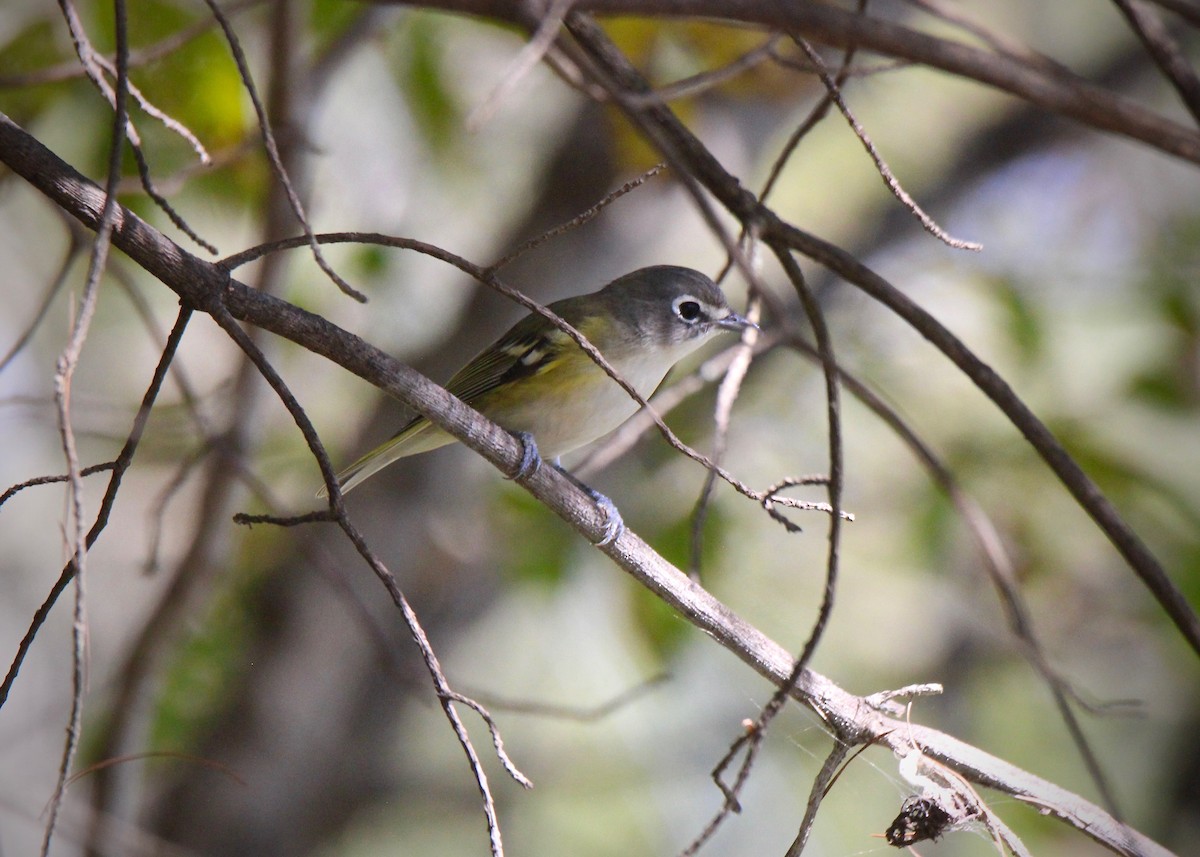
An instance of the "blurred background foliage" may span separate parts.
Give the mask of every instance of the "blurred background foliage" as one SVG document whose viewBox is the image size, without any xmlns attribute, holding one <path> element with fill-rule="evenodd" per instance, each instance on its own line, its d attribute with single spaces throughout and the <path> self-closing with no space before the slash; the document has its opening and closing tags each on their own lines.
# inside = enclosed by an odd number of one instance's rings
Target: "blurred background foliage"
<svg viewBox="0 0 1200 857">
<path fill-rule="evenodd" d="M 240 357 L 215 326 L 195 319 L 107 531 L 92 553 L 84 766 L 118 754 L 161 753 L 86 776 L 73 787 L 55 853 L 150 853 L 158 836 L 192 854 L 486 854 L 476 788 L 385 592 L 329 527 L 239 529 L 231 513 L 309 511 L 319 475 L 290 419 L 259 382 L 239 382 Z M 1134 525 L 1195 604 L 1200 600 L 1200 188 L 1191 166 L 1126 140 L 1099 135 L 948 75 L 864 56 L 845 96 L 903 183 L 952 233 L 984 243 L 982 254 L 954 251 L 928 237 L 888 194 L 858 142 L 835 113 L 805 139 L 770 198 L 782 216 L 852 250 L 937 316 L 1012 383 Z M 394 467 L 352 496 L 349 507 L 422 616 L 453 683 L 492 707 L 514 760 L 537 785 L 527 794 L 487 758 L 510 854 L 678 854 L 721 804 L 708 773 L 772 689 L 628 579 L 542 507 L 461 448 L 447 448 Z M 413 9 L 320 1 L 226 4 L 317 230 L 377 231 L 427 240 L 483 264 L 578 213 L 658 159 L 615 111 L 592 104 L 540 65 L 472 132 L 468 120 L 504 78 L 524 39 L 513 27 Z M 808 265 L 830 315 L 840 360 L 902 415 L 993 518 L 1013 559 L 1048 659 L 1089 702 L 1131 702 L 1084 720 L 1128 820 L 1181 855 L 1200 850 L 1200 705 L 1195 658 L 1102 536 L 1003 417 L 916 334 L 860 294 Z M 947 693 L 915 704 L 913 719 L 939 727 L 1093 799 L 1097 796 L 1042 684 L 1008 630 L 971 535 L 911 452 L 865 406 L 845 402 L 848 526 L 836 614 L 813 666 L 856 694 L 938 680 Z M 143 114 L 136 115 L 154 177 L 190 224 L 227 254 L 267 239 L 275 185 L 262 152 L 253 110 L 224 40 L 200 2 L 130 0 L 133 81 L 150 101 L 195 133 L 215 162 L 201 169 L 191 146 Z M 438 262 L 398 251 L 342 244 L 328 258 L 371 302 L 347 301 L 300 250 L 238 274 L 334 321 L 441 379 L 521 313 Z M 542 301 L 585 291 L 643 264 L 685 264 L 716 274 L 724 253 L 668 172 L 504 270 L 505 279 Z M 706 587 L 793 651 L 806 639 L 824 583 L 825 520 L 799 514 L 804 533 L 791 535 L 720 485 L 708 515 L 700 567 Z M 79 69 L 56 6 L 11 0 L 0 7 L 0 108 L 88 176 L 104 176 L 111 117 Z M 174 295 L 115 258 L 75 385 L 73 413 L 86 464 L 110 459 L 118 449 L 175 311 Z M 32 853 L 57 767 L 69 693 L 69 611 L 59 607 L 41 634 L 0 717 L 0 853 Z M 754 486 L 827 469 L 822 378 L 809 360 L 779 348 L 755 361 L 733 416 L 726 466 Z M 821 90 L 812 76 L 770 61 L 671 105 L 733 173 L 755 189 Z M 963 1 L 955 8 L 1085 74 L 1114 74 L 1114 87 L 1174 117 L 1183 114 L 1109 4 Z M 52 376 L 86 260 L 79 255 L 29 343 L 0 372 L 0 485 L 64 470 L 53 427 Z M 704 854 L 782 854 L 791 840 L 828 740 L 818 720 L 795 708 L 774 724 L 741 805 Z M 618 502 L 626 521 L 677 566 L 690 563 L 691 515 L 705 474 L 651 434 L 591 481 Z M 0 651 L 12 652 L 64 561 L 61 489 L 28 489 L 0 508 Z M 71 244 L 60 217 L 8 174 L 0 180 L 0 253 L 7 273 L 0 350 L 7 353 L 36 315 Z M 396 428 L 404 413 L 357 379 L 288 344 L 259 337 L 340 461 L 352 459 Z M 729 63 L 762 45 L 764 34 L 715 22 L 605 20 L 609 34 L 659 86 Z M 808 854 L 875 854 L 907 788 L 879 749 L 855 761 L 831 791 Z M 1099 846 L 1002 799 L 993 805 L 1037 854 L 1096 855 Z M 709 448 L 713 391 L 707 388 L 668 417 L 688 442 Z M 965 831 L 919 849 L 927 857 L 994 853 L 987 836 Z M 114 44 L 111 3 L 81 2 L 78 11 L 98 50 Z M 131 178 L 123 202 L 176 236 Z M 764 274 L 793 313 L 796 301 L 770 267 Z M 740 307 L 745 285 L 731 277 L 726 288 Z M 937 33 L 963 34 L 927 18 L 914 19 Z M 880 4 L 897 16 L 917 16 L 906 4 Z M 481 753 L 488 736 L 470 720 Z"/>
</svg>

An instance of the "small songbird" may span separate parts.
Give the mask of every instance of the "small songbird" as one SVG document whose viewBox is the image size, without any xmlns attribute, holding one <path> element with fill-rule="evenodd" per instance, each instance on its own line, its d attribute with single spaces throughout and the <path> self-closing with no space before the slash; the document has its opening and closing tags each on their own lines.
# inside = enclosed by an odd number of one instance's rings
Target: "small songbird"
<svg viewBox="0 0 1200 857">
<path fill-rule="evenodd" d="M 640 406 L 564 332 L 538 313 L 529 314 L 457 372 L 445 385 L 447 390 L 527 443 L 526 463 L 540 455 L 554 460 L 612 431 L 636 412 Z M 684 267 L 657 266 L 640 269 L 612 281 L 597 292 L 556 301 L 548 307 L 583 334 L 643 397 L 651 395 L 674 365 L 720 330 L 739 331 L 754 324 L 731 310 L 721 289 L 704 274 Z M 396 435 L 346 468 L 337 477 L 341 491 L 347 492 L 384 467 L 401 458 L 440 447 L 456 440 L 420 415 L 407 423 Z M 616 513 L 610 501 L 587 489 L 608 510 L 611 522 Z"/>
</svg>

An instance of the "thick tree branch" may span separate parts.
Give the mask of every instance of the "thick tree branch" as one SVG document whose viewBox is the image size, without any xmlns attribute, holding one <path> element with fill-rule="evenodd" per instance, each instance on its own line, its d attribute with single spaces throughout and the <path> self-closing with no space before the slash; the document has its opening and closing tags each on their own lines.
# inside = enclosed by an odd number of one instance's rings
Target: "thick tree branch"
<svg viewBox="0 0 1200 857">
<path fill-rule="evenodd" d="M 280 335 L 330 359 L 410 405 L 505 472 L 515 471 L 522 456 L 521 445 L 510 435 L 407 366 L 320 317 L 233 280 L 222 268 L 191 255 L 126 209 L 120 207 L 114 220 L 112 243 L 180 296 L 184 303 L 206 312 L 227 310 L 233 317 Z M 1169 851 L 1117 822 L 1103 810 L 1068 791 L 938 731 L 915 725 L 846 691 L 818 673 L 806 669 L 795 684 L 791 695 L 813 709 L 841 741 L 849 744 L 878 743 L 906 756 L 916 749 L 974 781 L 1010 794 L 1062 819 L 1120 855 L 1166 857 Z M 786 681 L 795 664 L 791 655 L 670 564 L 631 531 L 603 549 L 610 558 L 701 629 L 775 685 Z M 59 206 L 92 229 L 98 224 L 105 196 L 101 190 L 0 113 L 0 160 Z M 534 496 L 587 537 L 598 540 L 606 522 L 589 497 L 552 468 L 543 468 L 522 483 Z"/>
<path fill-rule="evenodd" d="M 1193 163 L 1200 163 L 1200 134 L 1065 70 L 1047 68 L 1010 55 L 991 52 L 875 18 L 816 2 L 762 2 L 758 0 L 579 0 L 571 5 L 575 12 L 714 19 L 791 32 L 833 47 L 862 49 L 935 68 L 987 85 L 1096 129 L 1128 137 Z M 529 5 L 518 0 L 431 0 L 418 5 L 530 25 Z"/>
<path fill-rule="evenodd" d="M 764 242 L 791 247 L 829 269 L 891 310 L 942 352 L 1005 414 L 1109 539 L 1161 605 L 1195 652 L 1200 652 L 1200 618 L 1154 554 L 1047 427 L 998 373 L 971 351 L 966 344 L 906 294 L 844 250 L 786 222 L 743 187 L 664 104 L 643 102 L 636 97 L 650 91 L 647 83 L 590 18 L 572 14 L 567 25 L 583 50 L 577 51 L 580 61 L 589 64 L 589 73 L 601 80 L 626 114 L 678 169 L 714 195 L 743 224 L 755 224 Z"/>
</svg>

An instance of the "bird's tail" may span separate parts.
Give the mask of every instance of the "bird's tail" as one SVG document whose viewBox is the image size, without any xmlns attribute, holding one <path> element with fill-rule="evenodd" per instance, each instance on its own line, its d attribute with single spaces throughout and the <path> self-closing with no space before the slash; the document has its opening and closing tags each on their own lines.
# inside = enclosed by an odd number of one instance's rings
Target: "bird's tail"
<svg viewBox="0 0 1200 857">
<path fill-rule="evenodd" d="M 451 443 L 454 439 L 421 417 L 412 422 L 390 439 L 364 455 L 337 474 L 337 482 L 343 494 L 348 492 L 383 468 L 401 458 Z M 316 495 L 321 498 L 328 496 L 328 490 L 323 485 Z"/>
</svg>

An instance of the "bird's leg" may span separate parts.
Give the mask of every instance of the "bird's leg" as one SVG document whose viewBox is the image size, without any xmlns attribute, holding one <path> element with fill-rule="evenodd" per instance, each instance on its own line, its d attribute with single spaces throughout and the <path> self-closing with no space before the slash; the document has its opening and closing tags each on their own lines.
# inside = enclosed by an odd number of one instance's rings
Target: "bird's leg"
<svg viewBox="0 0 1200 857">
<path fill-rule="evenodd" d="M 528 432 L 521 431 L 513 433 L 514 437 L 522 444 L 523 450 L 522 460 L 515 473 L 504 478 L 512 480 L 520 480 L 532 476 L 541 468 L 542 460 L 533 436 Z"/>
<path fill-rule="evenodd" d="M 557 457 L 552 463 L 553 467 L 573 484 L 588 495 L 604 513 L 606 520 L 603 537 L 594 545 L 603 546 L 612 543 L 624 532 L 625 526 L 621 516 L 612 500 L 584 483 L 564 468 Z M 515 473 L 504 478 L 512 480 L 522 480 L 535 474 L 540 468 L 543 462 L 533 436 L 527 432 L 513 432 L 515 438 L 524 446 L 522 460 Z"/>
<path fill-rule="evenodd" d="M 589 496 L 604 513 L 606 520 L 603 537 L 598 541 L 594 543 L 598 547 L 607 545 L 617 540 L 624 531 L 625 527 L 623 520 L 613 501 L 605 495 L 588 486 L 564 468 L 556 460 L 552 463 L 556 470 Z"/>
</svg>

